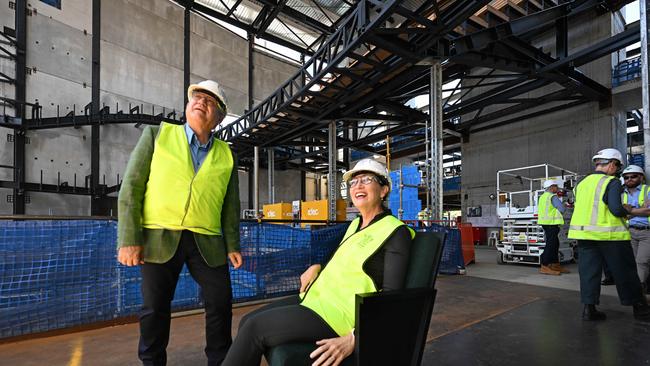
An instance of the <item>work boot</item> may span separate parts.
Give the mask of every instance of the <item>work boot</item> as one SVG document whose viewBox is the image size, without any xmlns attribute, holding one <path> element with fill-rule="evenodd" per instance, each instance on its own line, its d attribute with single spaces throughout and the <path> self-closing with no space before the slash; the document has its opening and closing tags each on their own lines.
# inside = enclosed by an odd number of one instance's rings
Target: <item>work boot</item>
<svg viewBox="0 0 650 366">
<path fill-rule="evenodd" d="M 548 266 L 542 265 L 541 266 L 539 271 L 541 274 L 554 275 L 559 275 L 562 273 L 559 271 L 555 270 Z"/>
<path fill-rule="evenodd" d="M 646 322 L 650 322 L 650 307 L 645 300 L 633 305 L 633 314 L 635 319 L 641 321 Z"/>
<path fill-rule="evenodd" d="M 614 285 L 615 284 L 614 279 L 610 277 L 606 277 L 606 278 L 602 280 L 601 285 L 606 286 L 610 285 Z"/>
<path fill-rule="evenodd" d="M 570 270 L 567 269 L 561 266 L 562 265 L 558 262 L 559 263 L 553 263 L 549 265 L 550 268 L 557 271 L 561 273 L 570 273 Z"/>
<path fill-rule="evenodd" d="M 606 314 L 603 312 L 597 310 L 595 305 L 591 304 L 586 304 L 588 305 L 584 305 L 582 317 L 582 320 L 587 321 L 601 321 L 606 319 Z"/>
</svg>

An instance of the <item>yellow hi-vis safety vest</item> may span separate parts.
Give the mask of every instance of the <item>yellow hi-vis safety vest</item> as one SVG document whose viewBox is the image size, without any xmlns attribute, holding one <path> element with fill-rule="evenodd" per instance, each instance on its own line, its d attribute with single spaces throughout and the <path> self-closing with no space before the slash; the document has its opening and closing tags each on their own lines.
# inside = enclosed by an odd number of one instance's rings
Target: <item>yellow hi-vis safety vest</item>
<svg viewBox="0 0 650 366">
<path fill-rule="evenodd" d="M 355 294 L 375 292 L 380 284 L 375 284 L 370 276 L 363 271 L 363 264 L 382 246 L 389 236 L 405 223 L 391 215 L 387 215 L 378 221 L 357 232 L 360 219 L 355 219 L 350 225 L 345 234 L 344 238 L 331 259 L 303 296 L 301 304 L 317 313 L 336 333 L 342 336 L 350 332 L 355 322 Z M 415 235 L 414 231 L 409 228 L 412 239 Z"/>
<path fill-rule="evenodd" d="M 562 213 L 552 204 L 552 198 L 556 195 L 550 192 L 545 192 L 538 198 L 538 219 L 537 221 L 539 225 L 563 225 L 564 221 Z"/>
<path fill-rule="evenodd" d="M 221 235 L 221 210 L 234 163 L 228 144 L 218 139 L 213 139 L 212 146 L 199 170 L 195 173 L 184 125 L 174 125 L 162 122 L 156 139 L 150 169 L 149 179 L 146 186 L 143 213 L 143 227 L 151 229 L 186 230 L 207 235 Z"/>
<path fill-rule="evenodd" d="M 643 207 L 643 206 L 645 202 L 645 198 L 647 195 L 649 187 L 648 185 L 643 184 L 637 187 L 637 188 L 640 192 L 638 202 L 638 207 Z M 628 203 L 629 196 L 628 192 L 624 191 L 622 194 L 622 200 L 624 204 Z M 650 217 L 647 217 L 648 222 L 650 225 Z"/>
<path fill-rule="evenodd" d="M 614 177 L 601 174 L 591 174 L 583 179 L 575 188 L 575 206 L 569 229 L 568 237 L 572 239 L 578 239 L 604 241 L 630 240 L 630 234 L 624 219 L 613 215 L 603 201 L 607 185 Z"/>
</svg>

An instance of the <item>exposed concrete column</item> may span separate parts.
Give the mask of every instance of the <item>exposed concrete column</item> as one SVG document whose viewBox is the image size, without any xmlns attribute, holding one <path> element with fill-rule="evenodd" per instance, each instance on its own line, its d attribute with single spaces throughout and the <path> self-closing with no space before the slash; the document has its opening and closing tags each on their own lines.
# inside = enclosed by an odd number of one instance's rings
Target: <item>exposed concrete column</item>
<svg viewBox="0 0 650 366">
<path fill-rule="evenodd" d="M 259 212 L 259 147 L 255 145 L 254 150 L 253 175 L 253 208 L 255 212 L 256 218 Z"/>
<path fill-rule="evenodd" d="M 642 85 L 642 108 L 643 130 L 644 142 L 645 170 L 646 172 L 650 171 L 650 110 L 649 105 L 650 101 L 649 90 L 649 79 L 648 74 L 649 70 L 648 65 L 648 24 L 647 17 L 648 15 L 647 0 L 639 0 L 640 16 L 640 29 L 641 63 Z"/>
<path fill-rule="evenodd" d="M 337 172 L 336 166 L 337 161 L 336 134 L 336 122 L 332 121 L 329 125 L 328 132 L 328 187 L 329 220 L 334 221 L 336 218 L 337 178 L 336 176 Z"/>
<path fill-rule="evenodd" d="M 268 199 L 269 203 L 275 203 L 275 195 L 274 172 L 274 148 L 267 148 L 268 174 Z"/>
<path fill-rule="evenodd" d="M 442 155 L 443 148 L 442 129 L 442 70 L 439 62 L 434 62 L 431 68 L 430 77 L 430 94 L 429 107 L 430 119 L 431 145 L 430 182 L 430 191 L 432 207 L 432 219 L 442 219 L 443 196 L 442 187 L 442 174 L 443 170 Z"/>
</svg>

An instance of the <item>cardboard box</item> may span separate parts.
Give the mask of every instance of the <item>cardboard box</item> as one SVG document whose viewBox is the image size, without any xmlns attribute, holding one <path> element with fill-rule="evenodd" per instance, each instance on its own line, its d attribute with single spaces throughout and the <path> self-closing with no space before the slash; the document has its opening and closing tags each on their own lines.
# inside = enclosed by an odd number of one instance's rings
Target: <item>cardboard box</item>
<svg viewBox="0 0 650 366">
<path fill-rule="evenodd" d="M 292 220 L 293 218 L 292 207 L 292 203 L 277 203 L 271 204 L 263 205 L 263 209 L 264 219 L 277 220 L 283 219 L 284 220 Z"/>
</svg>

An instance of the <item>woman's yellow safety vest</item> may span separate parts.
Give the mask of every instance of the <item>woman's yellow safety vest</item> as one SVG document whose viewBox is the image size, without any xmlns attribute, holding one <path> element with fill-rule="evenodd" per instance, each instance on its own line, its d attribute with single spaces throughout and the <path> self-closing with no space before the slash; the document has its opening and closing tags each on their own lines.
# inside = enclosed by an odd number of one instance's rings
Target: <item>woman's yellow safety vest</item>
<svg viewBox="0 0 650 366">
<path fill-rule="evenodd" d="M 552 203 L 552 198 L 556 195 L 550 192 L 545 192 L 538 198 L 538 217 L 537 221 L 539 225 L 563 225 L 564 221 L 562 213 L 558 209 L 554 207 Z"/>
<path fill-rule="evenodd" d="M 195 173 L 187 137 L 184 126 L 170 124 L 162 122 L 156 139 L 151 164 L 149 179 L 146 186 L 143 213 L 143 227 L 151 229 L 186 230 L 208 235 L 221 235 L 221 211 L 234 163 L 228 144 L 218 139 L 213 139 L 212 146 L 199 170 Z"/>
<path fill-rule="evenodd" d="M 378 221 L 357 232 L 360 219 L 356 219 L 350 224 L 341 243 L 331 259 L 304 295 L 301 304 L 317 313 L 336 333 L 342 336 L 350 332 L 354 326 L 355 320 L 355 295 L 361 293 L 376 292 L 377 289 L 371 277 L 363 271 L 363 265 L 374 253 L 378 251 L 391 234 L 395 232 L 404 223 L 392 215 L 387 215 Z M 410 227 L 411 238 L 415 237 L 415 233 Z"/>
<path fill-rule="evenodd" d="M 630 234 L 623 218 L 617 217 L 612 214 L 603 200 L 607 185 L 614 177 L 601 174 L 591 174 L 583 179 L 575 188 L 575 206 L 569 229 L 568 237 L 572 239 L 578 239 L 604 241 L 630 240 Z"/>
<path fill-rule="evenodd" d="M 636 188 L 640 191 L 638 202 L 638 207 L 643 207 L 643 206 L 645 202 L 645 197 L 647 197 L 648 190 L 649 186 L 644 184 L 641 185 Z M 622 194 L 622 200 L 624 204 L 627 204 L 629 199 L 629 195 L 625 190 Z M 648 222 L 650 225 L 650 217 L 647 217 Z"/>
</svg>

